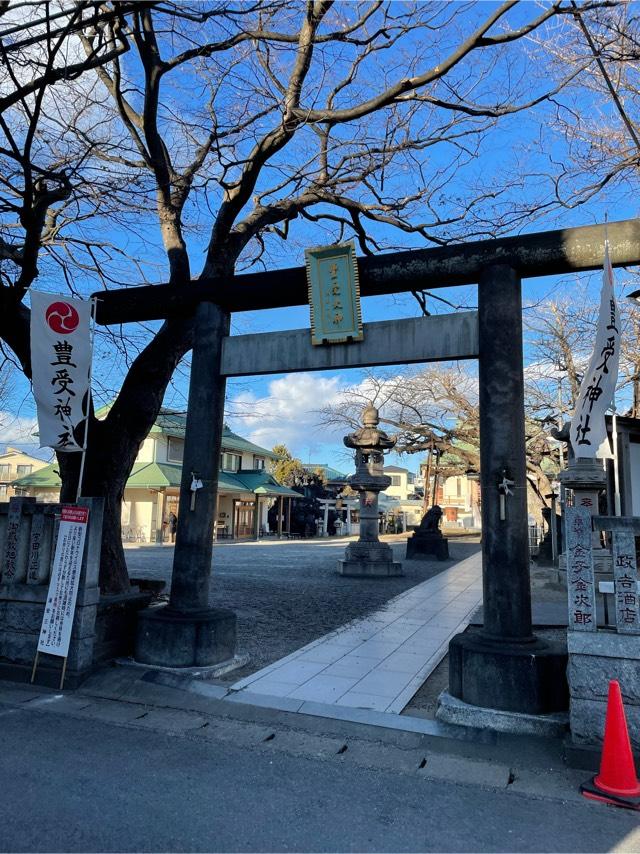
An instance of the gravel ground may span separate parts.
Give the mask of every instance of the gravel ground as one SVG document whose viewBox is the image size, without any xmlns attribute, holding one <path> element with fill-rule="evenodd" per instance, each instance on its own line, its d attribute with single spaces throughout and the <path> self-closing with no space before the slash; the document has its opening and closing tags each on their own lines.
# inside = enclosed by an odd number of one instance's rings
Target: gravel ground
<svg viewBox="0 0 640 854">
<path fill-rule="evenodd" d="M 289 654 L 302 646 L 356 618 L 362 617 L 379 608 L 390 599 L 476 552 L 480 547 L 476 542 L 450 541 L 451 560 L 440 562 L 436 560 L 403 561 L 405 575 L 399 578 L 379 579 L 351 579 L 337 575 L 336 562 L 343 555 L 348 539 L 269 541 L 239 543 L 217 543 L 214 547 L 214 574 L 211 589 L 211 605 L 229 608 L 237 614 L 238 653 L 250 655 L 250 664 L 223 677 L 224 681 L 233 682 Z M 170 579 L 173 551 L 171 546 L 127 547 L 126 557 L 131 577 Z M 395 560 L 403 560 L 406 540 L 402 536 L 382 537 L 393 547 Z"/>
</svg>

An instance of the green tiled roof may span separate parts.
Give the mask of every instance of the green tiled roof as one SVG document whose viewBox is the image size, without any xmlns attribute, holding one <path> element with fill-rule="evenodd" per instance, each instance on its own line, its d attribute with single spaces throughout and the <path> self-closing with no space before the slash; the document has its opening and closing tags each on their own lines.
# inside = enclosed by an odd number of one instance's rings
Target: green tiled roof
<svg viewBox="0 0 640 854">
<path fill-rule="evenodd" d="M 22 487 L 24 486 L 46 488 L 59 488 L 61 485 L 61 480 L 58 474 L 57 467 L 57 462 L 48 464 L 47 466 L 21 478 L 14 480 L 12 486 Z"/>
<path fill-rule="evenodd" d="M 161 489 L 168 487 L 179 487 L 181 476 L 181 466 L 167 463 L 162 463 L 150 462 L 148 463 L 135 463 L 130 476 L 127 481 L 126 487 L 131 488 Z"/>
<path fill-rule="evenodd" d="M 234 473 L 228 472 L 220 472 L 218 480 L 219 489 L 223 492 L 247 493 L 255 493 L 263 495 L 282 495 L 299 498 L 301 494 L 281 485 L 266 471 L 251 471 L 247 470 Z M 170 487 L 179 488 L 181 477 L 181 465 L 151 462 L 145 463 L 141 462 L 134 464 L 131 474 L 126 484 L 127 488 L 160 489 Z M 21 487 L 56 489 L 60 487 L 61 481 L 56 469 L 57 463 L 53 463 L 36 472 L 14 481 L 15 485 Z"/>
<path fill-rule="evenodd" d="M 322 471 L 324 478 L 328 481 L 339 480 L 343 480 L 348 476 L 325 463 L 308 463 L 303 465 L 304 469 L 312 473 L 318 470 Z"/>
<path fill-rule="evenodd" d="M 278 483 L 276 479 L 270 474 L 263 470 L 257 471 L 241 470 L 235 474 L 235 477 L 246 485 L 247 491 L 254 492 L 259 494 L 278 495 L 282 495 L 300 498 L 302 494 Z"/>
<path fill-rule="evenodd" d="M 184 439 L 186 428 L 186 414 L 169 409 L 161 408 L 154 424 L 149 434 L 164 434 L 172 437 Z M 225 424 L 223 431 L 222 442 L 223 450 L 240 451 L 251 453 L 270 459 L 278 459 L 272 451 L 257 445 L 232 432 Z M 96 417 L 101 418 L 105 417 L 113 404 L 107 404 L 96 411 Z"/>
</svg>

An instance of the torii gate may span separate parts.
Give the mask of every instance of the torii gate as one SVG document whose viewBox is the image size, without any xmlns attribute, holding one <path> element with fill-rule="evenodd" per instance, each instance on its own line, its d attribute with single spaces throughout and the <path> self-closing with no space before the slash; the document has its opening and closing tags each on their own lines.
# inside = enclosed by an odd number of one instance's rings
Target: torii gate
<svg viewBox="0 0 640 854">
<path fill-rule="evenodd" d="M 479 632 L 458 635 L 450 643 L 450 694 L 472 705 L 532 713 L 551 712 L 563 707 L 565 653 L 533 637 L 532 630 L 527 520 L 521 278 L 601 269 L 604 258 L 604 225 L 596 225 L 437 248 L 406 251 L 358 259 L 362 297 L 477 283 L 479 311 L 367 324 L 363 342 L 312 348 L 309 330 L 237 336 L 229 336 L 231 312 L 307 304 L 306 271 L 300 267 L 221 279 L 194 281 L 185 286 L 155 285 L 98 294 L 97 322 L 103 325 L 164 318 L 171 315 L 195 313 L 196 329 L 191 372 L 180 501 L 182 509 L 191 507 L 192 471 L 203 482 L 192 509 L 183 511 L 179 517 L 169 605 L 141 613 L 135 656 L 143 662 L 178 667 L 214 664 L 233 656 L 235 644 L 235 613 L 209 607 L 209 585 L 226 376 L 478 358 L 480 418 L 484 627 Z M 612 266 L 640 264 L 640 221 L 631 220 L 607 224 Z M 513 494 L 506 498 L 506 512 L 501 514 L 499 486 L 505 477 L 514 483 Z"/>
</svg>

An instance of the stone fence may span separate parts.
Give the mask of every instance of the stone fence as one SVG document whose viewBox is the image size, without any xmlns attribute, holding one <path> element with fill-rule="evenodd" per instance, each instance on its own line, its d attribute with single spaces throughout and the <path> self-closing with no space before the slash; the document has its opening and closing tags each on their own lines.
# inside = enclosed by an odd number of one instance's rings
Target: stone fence
<svg viewBox="0 0 640 854">
<path fill-rule="evenodd" d="M 0 505 L 0 677 L 23 681 L 30 679 L 46 603 L 62 504 L 37 503 L 35 498 L 15 497 Z M 135 611 L 149 603 L 149 597 L 132 588 L 132 593 L 121 596 L 100 597 L 99 576 L 104 498 L 81 498 L 78 504 L 89 508 L 89 520 L 67 666 L 65 685 L 75 687 L 87 677 L 98 663 L 116 655 L 129 655 L 133 646 Z M 63 658 L 40 654 L 36 681 L 40 684 L 58 685 Z"/>
<path fill-rule="evenodd" d="M 609 680 L 615 679 L 620 682 L 630 735 L 633 745 L 640 748 L 640 608 L 635 537 L 640 534 L 640 518 L 592 516 L 582 508 L 574 507 L 566 509 L 567 582 L 569 611 L 568 650 L 569 656 L 568 677 L 570 693 L 570 719 L 572 739 L 577 744 L 600 744 L 603 738 Z M 612 627 L 598 628 L 596 618 L 596 585 L 593 555 L 593 531 L 610 533 L 613 574 L 613 598 L 615 616 Z"/>
</svg>

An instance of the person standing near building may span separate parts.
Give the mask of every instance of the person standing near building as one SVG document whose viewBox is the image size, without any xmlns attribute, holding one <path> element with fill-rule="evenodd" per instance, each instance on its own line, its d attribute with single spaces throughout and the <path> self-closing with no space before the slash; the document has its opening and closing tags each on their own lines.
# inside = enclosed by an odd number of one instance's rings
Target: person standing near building
<svg viewBox="0 0 640 854">
<path fill-rule="evenodd" d="M 175 513 L 171 512 L 169 516 L 169 526 L 171 541 L 171 543 L 175 543 L 175 539 L 177 528 L 177 517 Z"/>
</svg>

